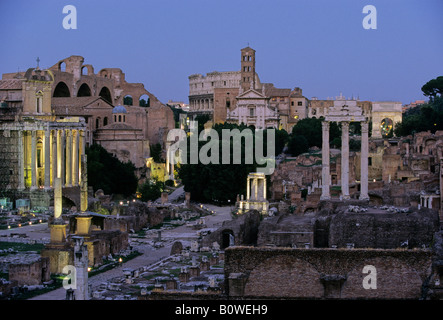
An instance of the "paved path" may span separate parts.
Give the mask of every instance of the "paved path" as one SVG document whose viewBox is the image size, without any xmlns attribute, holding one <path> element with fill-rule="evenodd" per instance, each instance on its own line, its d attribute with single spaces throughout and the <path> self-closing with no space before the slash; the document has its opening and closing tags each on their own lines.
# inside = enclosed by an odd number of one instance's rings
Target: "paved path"
<svg viewBox="0 0 443 320">
<path fill-rule="evenodd" d="M 149 246 L 140 246 L 136 248 L 143 254 L 135 258 L 123 264 L 123 265 L 91 277 L 88 282 L 92 285 L 92 290 L 95 291 L 97 287 L 101 285 L 101 283 L 106 282 L 114 278 L 123 276 L 122 269 L 127 268 L 136 269 L 144 266 L 148 266 L 160 260 L 165 257 L 169 256 L 172 245 L 174 240 L 185 240 L 189 241 L 193 238 L 197 239 L 198 235 L 194 229 L 185 225 L 172 229 L 162 231 L 162 238 L 164 239 L 173 240 L 166 242 L 165 246 L 158 249 L 154 249 Z M 211 210 L 215 211 L 215 213 L 205 217 L 205 221 L 208 228 L 218 228 L 226 220 L 232 219 L 230 214 L 231 208 L 229 207 L 219 207 L 212 205 L 204 205 Z M 32 298 L 29 300 L 65 300 L 66 291 L 65 288 L 61 288 Z M 156 238 L 156 234 L 152 234 L 152 238 Z"/>
</svg>

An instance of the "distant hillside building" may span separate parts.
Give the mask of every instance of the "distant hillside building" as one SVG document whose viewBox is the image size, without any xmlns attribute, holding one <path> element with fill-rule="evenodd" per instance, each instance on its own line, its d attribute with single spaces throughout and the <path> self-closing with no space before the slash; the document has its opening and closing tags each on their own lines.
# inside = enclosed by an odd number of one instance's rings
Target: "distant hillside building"
<svg viewBox="0 0 443 320">
<path fill-rule="evenodd" d="M 290 89 L 276 89 L 272 83 L 262 83 L 256 71 L 255 58 L 255 50 L 249 47 L 241 49 L 241 71 L 215 72 L 207 73 L 206 76 L 196 74 L 189 76 L 189 95 L 190 117 L 194 119 L 197 115 L 208 114 L 214 123 L 221 123 L 226 122 L 253 125 L 257 128 L 282 128 L 289 131 L 299 119 L 306 117 L 307 101 L 300 88 Z"/>
</svg>

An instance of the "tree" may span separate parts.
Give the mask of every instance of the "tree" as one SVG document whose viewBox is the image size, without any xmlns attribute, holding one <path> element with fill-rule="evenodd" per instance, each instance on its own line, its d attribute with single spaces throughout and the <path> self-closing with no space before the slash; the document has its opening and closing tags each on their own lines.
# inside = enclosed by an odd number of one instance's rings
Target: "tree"
<svg viewBox="0 0 443 320">
<path fill-rule="evenodd" d="M 433 98 L 435 98 L 437 94 L 442 95 L 443 91 L 443 76 L 440 76 L 436 78 L 428 81 L 427 83 L 423 85 L 421 89 L 424 95 Z"/>
<path fill-rule="evenodd" d="M 403 118 L 401 122 L 396 123 L 394 127 L 394 134 L 397 136 L 405 136 L 413 134 L 416 132 L 426 131 L 430 131 L 433 133 L 438 130 L 443 130 L 443 98 L 438 96 L 427 103 L 420 105 L 408 110 L 403 114 Z"/>
<path fill-rule="evenodd" d="M 162 158 L 162 147 L 160 143 L 155 144 L 151 145 L 150 146 L 150 152 L 152 159 L 153 157 L 154 162 L 159 163 L 164 162 L 164 160 Z"/>
<path fill-rule="evenodd" d="M 155 181 L 147 180 L 144 184 L 140 186 L 138 190 L 141 194 L 141 200 L 146 202 L 150 200 L 154 201 L 160 197 L 164 189 L 164 184 L 160 181 Z"/>
<path fill-rule="evenodd" d="M 254 148 L 257 137 L 257 133 L 253 130 L 251 130 L 254 142 L 246 148 L 246 139 L 242 138 L 235 147 L 241 149 L 240 159 L 236 159 L 240 164 L 234 164 L 234 139 L 227 140 L 223 140 L 222 130 L 226 129 L 230 130 L 234 129 L 238 129 L 240 133 L 246 129 L 252 129 L 243 124 L 238 125 L 236 124 L 223 123 L 214 125 L 213 129 L 217 131 L 219 138 L 219 153 L 218 164 L 211 163 L 202 164 L 200 160 L 197 164 L 190 164 L 190 148 L 188 148 L 187 163 L 182 163 L 179 167 L 178 172 L 179 178 L 183 181 L 185 192 L 190 192 L 193 200 L 205 202 L 219 202 L 226 203 L 235 201 L 237 194 L 246 194 L 246 181 L 247 177 L 250 172 L 256 172 L 258 165 L 255 161 L 251 164 L 245 163 L 247 150 L 255 154 Z M 222 157 L 222 144 L 227 144 L 230 149 L 230 158 L 229 164 L 223 164 Z M 198 141 L 198 151 L 209 142 L 204 141 Z M 204 122 L 199 122 L 199 133 L 203 128 Z M 190 139 L 188 136 L 187 140 L 189 144 Z M 266 145 L 264 149 L 266 152 Z"/>
<path fill-rule="evenodd" d="M 150 100 L 148 97 L 146 100 L 142 98 L 142 99 L 139 100 L 139 106 L 144 107 L 150 107 Z"/>
<path fill-rule="evenodd" d="M 123 98 L 123 104 L 125 105 L 129 105 L 129 106 L 133 105 L 133 98 L 131 96 L 127 96 Z"/>
<path fill-rule="evenodd" d="M 287 131 L 283 129 L 279 129 L 281 130 L 275 130 L 275 155 L 278 155 L 282 153 L 285 146 L 289 139 L 289 135 Z"/>
<path fill-rule="evenodd" d="M 297 156 L 308 151 L 309 147 L 307 139 L 302 135 L 295 135 L 289 140 L 288 145 L 288 152 L 293 156 Z"/>
<path fill-rule="evenodd" d="M 135 167 L 131 162 L 125 163 L 121 162 L 118 158 L 108 152 L 101 146 L 97 144 L 94 144 L 85 150 L 88 157 L 87 165 L 88 177 L 88 184 L 93 187 L 94 190 L 102 189 L 105 194 L 121 194 L 125 196 L 128 196 L 135 193 L 137 186 L 138 180 L 135 174 Z"/>
</svg>

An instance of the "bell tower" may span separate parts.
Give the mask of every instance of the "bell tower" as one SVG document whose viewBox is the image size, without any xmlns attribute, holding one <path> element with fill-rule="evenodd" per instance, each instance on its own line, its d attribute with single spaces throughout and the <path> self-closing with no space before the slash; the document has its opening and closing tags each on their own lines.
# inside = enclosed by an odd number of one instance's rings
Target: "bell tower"
<svg viewBox="0 0 443 320">
<path fill-rule="evenodd" d="M 240 81 L 243 92 L 244 92 L 250 89 L 255 89 L 255 50 L 249 47 L 241 49 L 241 81 Z"/>
</svg>

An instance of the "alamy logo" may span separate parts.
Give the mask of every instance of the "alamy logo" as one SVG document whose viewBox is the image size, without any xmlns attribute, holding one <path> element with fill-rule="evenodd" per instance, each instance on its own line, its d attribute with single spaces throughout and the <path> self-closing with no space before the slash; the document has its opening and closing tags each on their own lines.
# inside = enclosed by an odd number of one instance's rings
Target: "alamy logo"
<svg viewBox="0 0 443 320">
<path fill-rule="evenodd" d="M 64 289 L 68 290 L 71 289 L 77 289 L 77 285 L 76 280 L 77 280 L 76 269 L 74 266 L 70 265 L 66 265 L 63 269 L 62 272 L 63 274 L 67 274 L 63 279 L 62 284 Z"/>
<path fill-rule="evenodd" d="M 363 9 L 362 13 L 364 13 L 368 15 L 363 18 L 362 24 L 364 29 L 377 29 L 377 11 L 375 6 L 371 5 L 366 5 Z"/>
<path fill-rule="evenodd" d="M 63 9 L 63 14 L 67 14 L 64 18 L 62 24 L 63 24 L 63 28 L 67 30 L 72 29 L 77 29 L 77 11 L 75 6 L 71 5 L 65 5 Z"/>
<path fill-rule="evenodd" d="M 363 288 L 368 290 L 369 289 L 377 289 L 377 274 L 375 266 L 371 265 L 365 265 L 362 272 L 365 274 L 369 274 L 363 278 Z"/>
</svg>

